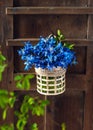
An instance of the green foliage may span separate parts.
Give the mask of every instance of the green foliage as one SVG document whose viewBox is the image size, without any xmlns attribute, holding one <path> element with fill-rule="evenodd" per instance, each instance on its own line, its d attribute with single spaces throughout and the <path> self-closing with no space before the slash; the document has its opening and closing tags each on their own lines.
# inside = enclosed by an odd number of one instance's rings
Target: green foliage
<svg viewBox="0 0 93 130">
<path fill-rule="evenodd" d="M 37 97 L 34 98 L 28 95 L 25 95 L 19 111 L 15 111 L 15 115 L 16 115 L 18 119 L 16 125 L 17 130 L 24 130 L 25 127 L 28 121 L 29 115 L 29 111 L 33 112 L 32 113 L 32 115 L 36 115 L 39 116 L 44 115 L 44 110 L 46 105 L 50 103 L 46 100 L 41 100 Z M 2 115 L 2 119 L 5 120 L 7 116 L 7 112 L 9 108 L 13 108 L 14 106 L 15 100 L 16 102 L 16 97 L 14 92 L 9 92 L 8 90 L 0 89 L 0 108 L 3 110 Z M 14 78 L 14 79 L 16 83 L 16 87 L 20 89 L 22 89 L 29 90 L 30 88 L 30 81 L 33 77 L 34 79 L 34 75 L 30 74 L 24 75 L 20 74 L 22 75 L 16 75 Z M 7 65 L 5 63 L 6 59 L 2 54 L 0 51 L 0 82 L 2 79 L 2 74 L 4 71 Z M 0 130 L 14 130 L 14 124 L 5 124 L 0 126 Z M 37 124 L 36 123 L 32 123 L 34 124 L 31 124 L 30 129 L 33 130 L 38 130 Z"/>
<path fill-rule="evenodd" d="M 64 43 L 64 46 L 70 49 L 74 49 L 75 44 Z"/>
<path fill-rule="evenodd" d="M 65 39 L 64 35 L 63 35 L 59 29 L 57 31 L 57 35 L 54 36 L 55 39 L 57 43 L 58 43 Z"/>
<path fill-rule="evenodd" d="M 0 50 L 0 82 L 2 79 L 2 75 L 7 65 L 6 62 L 5 64 L 6 59 L 1 52 Z"/>
<path fill-rule="evenodd" d="M 30 127 L 31 130 L 38 130 L 38 126 L 37 123 L 33 123 Z"/>
<path fill-rule="evenodd" d="M 16 82 L 16 86 L 17 88 L 22 89 L 29 90 L 30 88 L 30 80 L 35 77 L 34 76 L 33 74 L 29 74 L 25 75 L 21 74 L 20 75 L 16 75 L 14 78 L 15 82 Z"/>
<path fill-rule="evenodd" d="M 66 130 L 66 125 L 67 124 L 63 123 L 61 125 L 61 130 Z"/>
<path fill-rule="evenodd" d="M 66 39 L 65 38 L 61 31 L 58 29 L 57 31 L 57 35 L 54 36 L 55 39 L 57 43 L 62 42 Z M 74 49 L 74 45 L 76 44 L 73 44 L 66 42 L 62 44 L 64 45 L 64 46 L 70 49 Z"/>
<path fill-rule="evenodd" d="M 0 130 L 14 130 L 14 125 L 12 124 L 5 124 L 0 126 Z"/>
<path fill-rule="evenodd" d="M 24 128 L 27 123 L 27 121 L 29 117 L 29 111 L 31 111 L 32 115 L 35 115 L 39 116 L 44 115 L 44 112 L 45 106 L 49 104 L 49 101 L 47 100 L 40 100 L 38 97 L 34 98 L 29 95 L 25 95 L 19 111 L 15 111 L 15 114 L 17 117 L 18 118 L 16 126 L 18 130 L 24 130 Z M 36 123 L 35 125 L 34 123 L 31 128 L 31 130 L 38 130 L 37 127 Z"/>
<path fill-rule="evenodd" d="M 3 119 L 5 120 L 6 119 L 7 111 L 10 106 L 11 109 L 14 105 L 16 98 L 13 92 L 9 92 L 6 90 L 2 90 L 1 88 L 0 93 L 0 106 L 3 111 L 2 116 Z"/>
</svg>

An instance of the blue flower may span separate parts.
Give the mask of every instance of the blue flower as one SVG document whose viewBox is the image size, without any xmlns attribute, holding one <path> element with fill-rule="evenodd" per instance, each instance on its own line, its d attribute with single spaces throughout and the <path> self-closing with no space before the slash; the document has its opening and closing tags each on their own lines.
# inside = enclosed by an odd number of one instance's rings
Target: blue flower
<svg viewBox="0 0 93 130">
<path fill-rule="evenodd" d="M 64 46 L 62 42 L 60 42 L 56 43 L 56 41 L 54 37 L 52 35 L 51 37 L 47 37 L 47 38 L 40 37 L 39 42 L 34 46 L 29 42 L 31 41 L 25 42 L 25 43 L 24 47 L 19 50 L 18 51 L 19 56 L 21 56 L 21 58 L 24 62 L 25 66 L 25 70 L 29 70 L 33 65 L 37 68 L 40 67 L 43 69 L 47 69 L 51 71 L 54 67 L 57 67 L 68 68 L 69 65 L 76 64 L 77 61 L 76 60 L 75 52 Z"/>
</svg>

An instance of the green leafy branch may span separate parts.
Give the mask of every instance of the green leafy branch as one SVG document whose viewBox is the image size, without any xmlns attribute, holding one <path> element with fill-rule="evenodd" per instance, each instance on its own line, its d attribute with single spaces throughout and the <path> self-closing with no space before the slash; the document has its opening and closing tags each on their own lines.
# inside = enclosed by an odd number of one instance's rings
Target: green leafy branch
<svg viewBox="0 0 93 130">
<path fill-rule="evenodd" d="M 0 52 L 0 82 L 2 79 L 2 75 L 7 65 L 5 62 L 6 60 L 5 56 L 3 55 L 1 51 Z"/>
<path fill-rule="evenodd" d="M 19 74 L 21 75 L 16 75 L 14 78 L 16 85 L 17 88 L 22 89 L 29 90 L 31 85 L 30 84 L 30 80 L 35 77 L 34 76 L 33 74 L 25 74 L 27 75 Z"/>
<path fill-rule="evenodd" d="M 64 36 L 58 28 L 57 33 L 57 35 L 54 35 L 54 37 L 57 43 L 62 42 L 63 39 L 64 41 L 65 37 Z"/>
<path fill-rule="evenodd" d="M 32 115 L 36 115 L 39 116 L 44 115 L 45 106 L 49 104 L 49 101 L 47 100 L 41 100 L 37 97 L 34 98 L 29 95 L 25 95 L 19 111 L 15 111 L 15 114 L 17 117 L 18 118 L 16 126 L 18 130 L 24 130 L 25 125 L 26 126 L 28 118 L 29 118 L 29 113 L 28 115 L 29 111 L 31 111 Z M 36 123 L 34 124 L 32 124 L 30 128 L 32 129 L 30 130 L 38 130 Z"/>
<path fill-rule="evenodd" d="M 14 130 L 14 124 L 10 123 L 12 124 L 4 124 L 0 126 L 0 130 Z"/>
<path fill-rule="evenodd" d="M 3 111 L 2 116 L 3 120 L 5 120 L 7 115 L 7 111 L 9 108 L 13 108 L 16 98 L 16 95 L 15 97 L 14 92 L 9 92 L 6 90 L 2 90 L 1 88 L 0 93 L 0 107 Z"/>
<path fill-rule="evenodd" d="M 62 42 L 66 39 L 65 38 L 61 31 L 58 29 L 57 31 L 57 35 L 54 35 L 54 37 L 57 43 Z M 73 44 L 66 42 L 62 44 L 64 45 L 62 46 L 69 48 L 70 49 L 74 49 L 75 44 L 71 43 Z"/>
</svg>

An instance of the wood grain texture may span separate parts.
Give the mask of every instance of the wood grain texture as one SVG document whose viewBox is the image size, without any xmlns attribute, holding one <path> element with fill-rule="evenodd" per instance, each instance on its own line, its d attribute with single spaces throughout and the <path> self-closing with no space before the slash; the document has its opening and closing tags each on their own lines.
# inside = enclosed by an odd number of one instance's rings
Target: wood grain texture
<svg viewBox="0 0 93 130">
<path fill-rule="evenodd" d="M 55 34 L 56 34 L 57 29 L 60 29 L 66 38 L 75 38 L 73 39 L 77 38 L 84 39 L 87 37 L 87 16 L 85 15 L 17 15 L 19 16 L 14 16 L 14 38 L 39 38 L 41 36 L 45 37 L 52 33 Z"/>
<path fill-rule="evenodd" d="M 48 119 L 47 125 L 48 130 L 50 130 L 49 128 L 48 125 L 50 125 L 50 123 L 48 122 L 52 121 L 53 129 L 50 129 L 53 130 L 57 130 L 55 129 L 59 130 L 61 129 L 61 125 L 64 121 L 65 122 L 67 130 L 69 129 L 70 130 L 74 129 L 75 130 L 82 130 L 83 126 L 83 121 L 82 117 L 84 116 L 83 110 L 84 112 L 84 94 L 83 92 L 73 91 L 68 91 L 62 95 L 57 96 L 52 98 L 52 97 L 47 98 L 52 102 L 52 106 L 51 104 L 47 109 L 48 116 L 47 117 L 47 121 Z"/>
<path fill-rule="evenodd" d="M 40 118 L 34 117 L 31 116 L 29 120 L 29 124 L 34 121 L 38 121 L 40 130 L 61 130 L 61 123 L 65 121 L 68 130 L 93 130 L 93 105 L 92 101 L 93 97 L 93 43 L 93 4 L 92 0 L 64 0 L 66 1 L 60 0 L 33 0 L 29 1 L 25 0 L 0 0 L 0 5 L 3 1 L 3 5 L 4 9 L 0 8 L 0 15 L 3 9 L 3 21 L 0 17 L 0 23 L 4 22 L 3 23 L 3 27 L 4 33 L 0 35 L 3 36 L 3 50 L 6 55 L 8 59 L 8 64 L 9 64 L 7 72 L 5 77 L 3 78 L 8 81 L 4 83 L 6 88 L 10 90 L 16 91 L 17 95 L 18 95 L 18 99 L 15 105 L 15 109 L 18 109 L 18 104 L 20 105 L 22 97 L 28 91 L 24 92 L 16 89 L 13 78 L 16 74 L 27 73 L 35 73 L 33 68 L 28 72 L 24 72 L 24 68 L 23 63 L 20 59 L 17 53 L 18 49 L 23 46 L 21 43 L 30 39 L 35 45 L 38 40 L 39 36 L 47 36 L 51 33 L 55 34 L 57 29 L 61 29 L 66 38 L 66 41 L 77 43 L 76 44 L 75 50 L 77 54 L 78 63 L 74 68 L 73 66 L 68 69 L 66 76 L 66 91 L 63 95 L 46 97 L 50 100 L 50 105 L 48 106 L 44 117 Z M 31 80 L 31 90 L 27 93 L 29 93 L 33 96 L 39 96 L 42 98 L 46 98 L 36 92 L 36 77 Z M 6 121 L 11 122 L 11 120 L 17 120 L 13 116 L 11 109 L 8 114 L 11 117 Z M 2 33 L 2 28 L 0 25 L 0 30 Z M 4 13 L 5 9 L 7 14 Z M 28 130 L 28 125 L 27 128 Z"/>
<path fill-rule="evenodd" d="M 18 14 L 16 15 L 21 14 L 28 14 L 26 15 L 30 14 L 34 14 L 32 15 L 37 14 L 56 14 L 54 15 L 59 14 L 93 14 L 93 7 L 7 7 L 6 10 L 6 14 L 16 14 L 14 15 Z"/>
<path fill-rule="evenodd" d="M 30 0 L 32 1 L 28 0 L 30 1 L 24 0 L 14 0 L 14 6 L 34 6 L 38 7 L 39 6 L 46 6 L 44 7 L 49 6 L 55 6 L 53 7 L 58 6 L 60 7 L 61 6 L 65 7 L 63 6 L 75 6 L 73 7 L 78 6 L 85 6 L 83 7 L 87 6 L 87 2 L 89 1 L 85 0 L 73 0 L 75 1 L 71 0 L 64 0 L 66 1 L 62 0 L 57 1 L 59 0 L 42 0 L 44 1 L 40 0 Z"/>
<path fill-rule="evenodd" d="M 87 36 L 89 39 L 93 39 L 93 16 L 91 15 L 89 15 L 88 20 L 88 28 L 87 32 L 88 30 L 87 34 L 88 32 Z"/>
</svg>

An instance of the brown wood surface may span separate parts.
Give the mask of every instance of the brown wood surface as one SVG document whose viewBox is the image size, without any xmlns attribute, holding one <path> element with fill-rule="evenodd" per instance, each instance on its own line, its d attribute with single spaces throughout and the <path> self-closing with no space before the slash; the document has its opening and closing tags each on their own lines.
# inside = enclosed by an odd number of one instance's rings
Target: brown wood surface
<svg viewBox="0 0 93 130">
<path fill-rule="evenodd" d="M 37 14 L 93 14 L 93 7 L 7 7 L 6 10 L 6 14 L 16 14 L 14 15 L 19 14 L 34 14 L 32 15 Z"/>
<path fill-rule="evenodd" d="M 12 90 L 16 92 L 18 96 L 18 99 L 15 105 L 15 109 L 19 109 L 18 108 L 21 102 L 22 97 L 26 92 L 16 89 L 13 78 L 16 74 L 24 73 L 22 74 L 31 73 L 35 73 L 33 67 L 29 72 L 25 72 L 24 69 L 23 63 L 18 55 L 17 50 L 23 46 L 21 43 L 28 40 L 32 41 L 35 45 L 41 35 L 45 37 L 51 33 L 56 33 L 56 29 L 61 29 L 66 38 L 66 41 L 77 43 L 75 49 L 78 61 L 78 65 L 70 67 L 67 71 L 66 78 L 66 92 L 58 96 L 53 96 L 45 97 L 47 96 L 42 96 L 36 92 L 36 77 L 31 80 L 31 90 L 27 93 L 29 93 L 33 96 L 40 96 L 42 99 L 47 98 L 50 100 L 50 104 L 47 108 L 46 112 L 44 116 L 39 118 L 31 116 L 29 120 L 29 124 L 34 121 L 39 122 L 39 130 L 61 130 L 61 123 L 64 122 L 66 123 L 67 130 L 93 130 L 93 100 L 92 102 L 93 96 L 93 15 L 92 17 L 93 11 L 93 4 L 92 0 L 64 0 L 66 1 L 58 0 L 43 0 L 33 0 L 29 1 L 25 0 L 0 0 L 0 43 L 2 47 L 3 52 L 7 58 L 8 67 L 4 74 L 4 79 L 2 83 L 4 85 L 1 87 L 8 89 L 9 91 Z M 7 122 L 16 121 L 16 119 L 13 115 L 13 110 L 10 110 L 8 114 Z M 2 122 L 0 118 L 0 125 Z M 0 116 L 1 119 L 1 113 Z M 28 125 L 27 128 L 28 130 Z"/>
<path fill-rule="evenodd" d="M 18 15 L 14 16 L 14 38 L 39 38 L 41 36 L 45 37 L 52 33 L 56 34 L 57 29 L 63 30 L 62 31 L 62 32 L 65 36 L 67 38 L 75 38 L 73 39 L 77 38 L 81 39 L 83 38 L 84 40 L 87 36 L 87 15 Z M 16 23 L 17 21 L 17 25 Z"/>
<path fill-rule="evenodd" d="M 48 115 L 47 119 L 49 122 L 48 121 L 47 124 L 47 128 L 48 126 L 49 125 L 51 124 L 49 123 L 51 121 L 52 122 L 51 126 L 52 125 L 54 126 L 52 130 L 61 130 L 61 125 L 64 121 L 67 125 L 67 130 L 74 128 L 72 129 L 77 130 L 82 130 L 83 126 L 83 118 L 82 118 L 84 115 L 83 111 L 84 107 L 83 104 L 84 106 L 84 94 L 83 92 L 75 91 L 68 91 L 66 92 L 62 95 L 60 95 L 56 97 L 53 98 L 51 97 L 47 99 L 51 100 L 52 104 L 52 106 L 47 108 L 47 112 L 51 114 L 49 115 Z M 50 130 L 52 129 L 50 129 L 48 128 Z"/>
<path fill-rule="evenodd" d="M 61 6 L 65 7 L 63 6 L 69 6 L 67 7 L 71 6 L 75 6 L 73 7 L 78 6 L 84 6 L 85 7 L 86 6 L 87 7 L 88 0 L 73 0 L 75 1 L 71 0 L 64 0 L 66 1 L 62 0 L 57 1 L 59 0 L 42 0 L 44 1 L 40 0 L 30 0 L 32 1 L 28 0 L 30 1 L 26 0 L 14 0 L 14 6 L 34 6 L 38 7 L 39 6 L 55 6 L 53 7 L 58 6 L 60 7 Z"/>
</svg>

